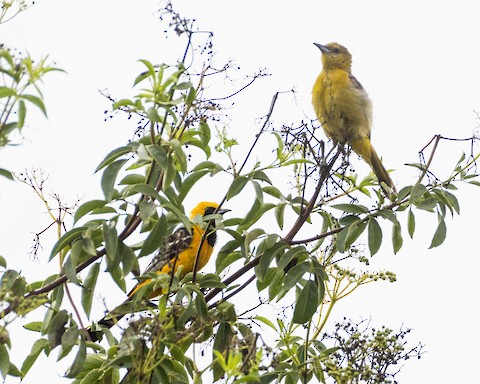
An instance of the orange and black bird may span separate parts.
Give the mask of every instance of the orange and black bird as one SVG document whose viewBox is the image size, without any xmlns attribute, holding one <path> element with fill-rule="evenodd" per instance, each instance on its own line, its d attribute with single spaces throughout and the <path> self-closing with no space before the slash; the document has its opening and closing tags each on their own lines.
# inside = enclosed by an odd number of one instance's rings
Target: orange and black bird
<svg viewBox="0 0 480 384">
<path fill-rule="evenodd" d="M 312 95 L 312 103 L 316 114 L 327 137 L 333 140 L 334 144 L 349 145 L 372 169 L 384 191 L 389 193 L 382 184 L 383 183 L 394 192 L 396 192 L 395 186 L 393 182 L 371 143 L 372 109 L 372 103 L 361 83 L 353 75 L 351 70 L 352 62 L 352 57 L 347 48 L 337 43 L 331 43 L 324 45 L 313 43 L 322 51 L 322 61 L 323 67 L 313 86 Z"/>
<path fill-rule="evenodd" d="M 203 221 L 200 225 L 196 219 L 196 222 L 191 224 L 190 228 L 182 227 L 175 230 L 168 238 L 164 246 L 156 255 L 152 260 L 143 273 L 143 275 L 154 273 L 161 274 L 175 274 L 178 270 L 180 278 L 184 277 L 187 273 L 192 272 L 196 264 L 197 271 L 201 270 L 208 262 L 213 252 L 217 239 L 217 235 L 214 220 Z M 98 322 L 99 327 L 95 331 L 88 329 L 89 336 L 92 341 L 98 341 L 101 334 L 101 327 L 111 328 L 114 325 L 126 314 L 125 311 L 126 304 L 132 300 L 140 289 L 152 281 L 148 278 L 136 284 L 130 292 L 126 301 L 122 304 L 108 313 L 107 315 Z M 201 202 L 191 211 L 190 218 L 193 219 L 199 215 L 204 218 L 210 215 L 217 214 L 221 215 L 229 211 L 228 209 L 220 209 L 218 204 L 214 202 Z M 147 295 L 150 299 L 168 292 L 162 287 Z"/>
</svg>

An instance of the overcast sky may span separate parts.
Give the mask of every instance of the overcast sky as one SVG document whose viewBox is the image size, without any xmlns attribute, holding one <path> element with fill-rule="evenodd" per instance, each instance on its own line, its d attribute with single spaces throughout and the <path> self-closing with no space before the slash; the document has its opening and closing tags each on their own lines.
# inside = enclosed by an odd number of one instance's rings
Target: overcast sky
<svg viewBox="0 0 480 384">
<path fill-rule="evenodd" d="M 458 138 L 470 137 L 479 124 L 475 112 L 480 110 L 480 46 L 478 40 L 478 5 L 472 1 L 331 1 L 190 1 L 183 0 L 173 3 L 183 15 L 196 18 L 201 29 L 214 31 L 214 45 L 218 61 L 233 57 L 242 69 L 238 77 L 266 67 L 272 76 L 261 80 L 240 97 L 229 115 L 233 134 L 245 147 L 250 144 L 258 128 L 257 118 L 266 113 L 273 93 L 296 88 L 296 99 L 284 97 L 281 117 L 313 116 L 310 100 L 311 87 L 321 68 L 320 53 L 311 43 L 338 42 L 348 47 L 353 56 L 353 72 L 369 93 L 374 107 L 373 143 L 388 168 L 397 170 L 391 175 L 399 187 L 413 183 L 417 173 L 403 164 L 418 161 L 418 151 L 436 134 Z M 68 74 L 54 73 L 47 77 L 43 86 L 49 119 L 33 113 L 24 134 L 22 146 L 4 149 L 0 154 L 0 166 L 17 172 L 34 167 L 49 173 L 48 188 L 72 203 L 78 196 L 85 199 L 101 198 L 98 175 L 92 175 L 96 166 L 108 151 L 124 144 L 131 138 L 135 123 L 122 119 L 104 120 L 109 103 L 97 90 L 105 89 L 118 98 L 131 94 L 132 79 L 144 68 L 136 61 L 142 57 L 156 63 L 174 63 L 182 47 L 175 38 L 164 39 L 164 26 L 158 20 L 156 1 L 135 2 L 120 0 L 69 2 L 58 0 L 38 1 L 35 5 L 9 23 L 0 26 L 0 40 L 8 46 L 30 52 L 33 57 L 47 55 Z M 461 216 L 448 221 L 448 239 L 439 249 L 427 250 L 436 226 L 435 215 L 422 215 L 416 223 L 423 228 L 412 242 L 404 233 L 404 246 L 398 255 L 392 254 L 387 227 L 384 245 L 373 261 L 372 267 L 397 272 L 398 282 L 394 284 L 372 284 L 357 291 L 356 295 L 336 308 L 333 317 L 371 318 L 374 324 L 397 328 L 403 326 L 414 328 L 409 340 L 425 342 L 427 352 L 420 361 L 409 361 L 398 378 L 402 384 L 423 382 L 442 383 L 471 382 L 477 362 L 480 337 L 477 331 L 478 270 L 480 266 L 478 247 L 478 188 L 463 185 L 458 195 L 461 205 Z M 13 268 L 23 270 L 30 280 L 36 280 L 34 273 L 45 264 L 49 251 L 47 242 L 38 262 L 27 256 L 33 235 L 49 223 L 45 210 L 25 186 L 0 179 L 0 252 Z M 441 177 L 447 176 L 461 153 L 470 149 L 467 145 L 442 142 L 433 170 Z M 39 366 L 28 375 L 24 383 L 38 383 L 39 374 L 43 382 L 61 383 L 64 368 L 50 363 L 51 369 Z M 225 191 L 210 191 L 201 197 L 210 200 L 220 199 Z M 14 362 L 20 366 L 22 353 L 20 348 Z M 368 171 L 354 158 L 359 170 Z M 32 335 L 25 342 L 29 349 Z M 20 340 L 13 334 L 14 345 Z"/>
</svg>

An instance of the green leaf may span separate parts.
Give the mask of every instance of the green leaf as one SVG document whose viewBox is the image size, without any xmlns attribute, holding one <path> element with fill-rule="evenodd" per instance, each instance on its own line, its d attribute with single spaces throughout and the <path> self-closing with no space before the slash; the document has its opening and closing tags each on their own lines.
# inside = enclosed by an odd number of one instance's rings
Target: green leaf
<svg viewBox="0 0 480 384">
<path fill-rule="evenodd" d="M 403 244 L 403 239 L 401 233 L 401 227 L 399 223 L 393 225 L 392 232 L 392 239 L 394 254 L 398 253 L 398 252 L 401 248 Z"/>
<path fill-rule="evenodd" d="M 194 300 L 195 302 L 196 311 L 200 316 L 202 318 L 206 319 L 208 315 L 208 310 L 204 295 L 198 294 L 197 294 Z"/>
<path fill-rule="evenodd" d="M 81 303 L 87 317 L 91 316 L 90 315 L 91 307 L 93 298 L 93 294 L 100 268 L 100 261 L 91 266 L 88 274 L 84 282 L 84 289 L 82 290 Z"/>
<path fill-rule="evenodd" d="M 233 180 L 232 184 L 231 184 L 226 196 L 227 200 L 229 200 L 233 197 L 240 193 L 248 181 L 249 179 L 243 176 L 238 176 Z"/>
<path fill-rule="evenodd" d="M 363 232 L 367 226 L 367 222 L 359 220 L 348 227 L 348 230 L 347 235 L 345 241 L 345 248 L 349 248 L 358 238 Z"/>
<path fill-rule="evenodd" d="M 53 350 L 57 346 L 61 344 L 61 339 L 65 331 L 65 325 L 69 318 L 67 310 L 62 310 L 55 314 L 48 328 L 48 342 L 50 350 Z"/>
<path fill-rule="evenodd" d="M 134 82 L 134 86 L 141 82 L 142 81 L 150 76 L 150 73 L 148 71 L 144 71 L 146 72 L 143 72 L 135 78 Z"/>
<path fill-rule="evenodd" d="M 284 217 L 286 204 L 280 204 L 276 206 L 274 210 L 277 223 L 280 229 L 283 229 L 284 223 Z"/>
<path fill-rule="evenodd" d="M 453 209 L 458 215 L 460 209 L 458 201 L 455 195 L 445 190 L 435 189 L 433 191 L 441 200 L 441 201 L 445 203 L 453 214 Z"/>
<path fill-rule="evenodd" d="M 166 169 L 168 162 L 168 158 L 167 153 L 163 147 L 155 144 L 153 145 L 149 145 L 146 147 L 148 152 L 156 162 L 160 165 L 161 169 Z"/>
<path fill-rule="evenodd" d="M 24 328 L 28 330 L 36 332 L 40 332 L 42 327 L 42 322 L 40 321 L 36 321 L 23 325 L 23 329 Z"/>
<path fill-rule="evenodd" d="M 79 206 L 74 215 L 74 223 L 76 223 L 79 219 L 95 209 L 98 209 L 104 207 L 107 202 L 104 200 L 92 200 L 87 202 L 86 202 L 80 206 Z"/>
<path fill-rule="evenodd" d="M 414 214 L 411 209 L 410 209 L 408 213 L 407 221 L 407 225 L 408 233 L 411 238 L 413 238 L 414 233 L 415 229 L 415 218 Z"/>
<path fill-rule="evenodd" d="M 0 98 L 15 96 L 16 96 L 16 92 L 14 89 L 3 86 L 0 86 Z"/>
<path fill-rule="evenodd" d="M 8 351 L 5 345 L 4 344 L 0 344 L 0 372 L 3 378 L 6 379 L 10 366 L 10 361 Z"/>
<path fill-rule="evenodd" d="M 117 224 L 113 221 L 106 221 L 103 223 L 102 230 L 105 243 L 106 254 L 109 259 L 113 259 L 117 258 L 117 251 L 119 239 L 118 238 L 115 226 Z"/>
<path fill-rule="evenodd" d="M 303 324 L 311 320 L 312 316 L 316 312 L 319 302 L 318 290 L 317 283 L 309 279 L 300 293 L 296 301 L 294 311 L 293 318 L 292 322 L 299 324 Z"/>
<path fill-rule="evenodd" d="M 401 201 L 410 194 L 411 194 L 412 186 L 408 186 L 404 187 L 398 192 L 397 201 Z"/>
<path fill-rule="evenodd" d="M 66 247 L 70 245 L 75 240 L 81 237 L 88 228 L 89 227 L 83 226 L 82 227 L 74 228 L 63 235 L 60 238 L 55 244 L 50 254 L 49 261 L 53 259 L 56 255 Z"/>
<path fill-rule="evenodd" d="M 139 174 L 128 174 L 118 182 L 119 185 L 128 185 L 141 184 L 145 184 L 146 180 L 146 176 Z"/>
<path fill-rule="evenodd" d="M 23 379 L 24 374 L 23 376 L 22 372 L 12 363 L 10 363 L 8 374 L 10 376 L 14 377 L 18 377 L 22 379 Z"/>
<path fill-rule="evenodd" d="M 263 187 L 263 191 L 268 194 L 277 198 L 278 199 L 282 199 L 283 197 L 283 196 L 279 189 L 273 186 L 265 186 L 267 187 Z"/>
<path fill-rule="evenodd" d="M 215 264 L 216 262 L 216 273 L 220 273 L 225 270 L 228 266 L 234 263 L 234 262 L 243 258 L 243 256 L 241 252 L 237 252 L 221 253 L 219 251 L 219 254 L 216 259 Z M 235 246 L 234 249 L 238 247 L 238 242 L 234 240 L 232 240 L 232 241 L 226 244 L 222 249 L 223 250 L 224 248 L 230 244 L 232 244 Z"/>
<path fill-rule="evenodd" d="M 289 266 L 292 267 L 300 261 L 304 260 L 308 257 L 308 253 L 304 246 L 293 246 L 288 251 L 283 254 L 276 260 L 277 264 L 277 268 L 284 270 L 288 265 L 295 261 L 295 263 Z"/>
<path fill-rule="evenodd" d="M 117 160 L 108 165 L 105 170 L 102 176 L 101 183 L 102 190 L 107 201 L 111 201 L 113 197 L 114 191 L 115 182 L 118 174 L 120 170 L 127 160 L 123 159 L 124 160 Z"/>
<path fill-rule="evenodd" d="M 77 276 L 75 268 L 76 268 L 76 264 L 73 259 L 72 256 L 72 252 L 65 260 L 63 267 L 63 269 L 69 281 L 73 283 L 78 285 L 80 282 Z"/>
<path fill-rule="evenodd" d="M 18 115 L 17 128 L 20 129 L 24 126 L 24 125 L 26 114 L 26 110 L 25 103 L 23 100 L 19 100 L 18 104 L 17 117 Z"/>
<path fill-rule="evenodd" d="M 156 215 L 157 213 L 156 207 L 154 203 L 150 201 L 141 201 L 139 204 L 139 210 L 140 216 L 143 222 L 146 222 Z"/>
<path fill-rule="evenodd" d="M 192 87 L 192 84 L 189 82 L 180 82 L 182 83 L 178 83 L 175 87 L 175 89 L 180 90 L 184 90 L 188 89 Z"/>
<path fill-rule="evenodd" d="M 289 246 L 285 243 L 280 241 L 269 247 L 265 252 L 260 255 L 261 258 L 259 264 L 255 268 L 255 272 L 258 280 L 263 281 L 265 277 L 269 267 L 271 263 L 274 258 L 285 250 Z"/>
<path fill-rule="evenodd" d="M 165 241 L 165 236 L 167 228 L 167 221 L 165 216 L 161 215 L 155 224 L 153 228 L 144 242 L 140 251 L 139 256 L 140 257 L 150 254 L 159 248 Z"/>
<path fill-rule="evenodd" d="M 469 180 L 469 184 L 476 185 L 474 186 L 479 186 L 480 188 L 480 181 L 474 180 L 470 181 Z"/>
<path fill-rule="evenodd" d="M 215 274 L 211 273 L 208 273 L 203 276 L 199 281 L 199 285 L 200 289 L 219 288 L 223 289 L 226 288 L 225 284 L 221 282 L 221 280 L 219 276 Z"/>
<path fill-rule="evenodd" d="M 0 267 L 5 268 L 7 267 L 7 265 L 6 261 L 4 257 L 0 255 Z"/>
<path fill-rule="evenodd" d="M 237 230 L 241 232 L 249 228 L 256 222 L 261 218 L 262 218 L 267 211 L 276 207 L 276 205 L 272 203 L 266 203 L 262 204 L 256 199 L 250 210 L 239 225 Z"/>
<path fill-rule="evenodd" d="M 354 204 L 336 204 L 331 207 L 342 211 L 348 213 L 356 214 L 369 213 L 369 212 L 368 208 L 362 205 Z"/>
<path fill-rule="evenodd" d="M 163 122 L 163 118 L 159 115 L 157 109 L 153 107 L 151 107 L 146 110 L 146 112 L 147 118 L 152 122 L 156 123 L 160 123 Z"/>
<path fill-rule="evenodd" d="M 158 201 L 163 204 L 167 201 L 166 199 L 161 197 L 157 191 L 154 188 L 147 184 L 138 184 L 127 187 L 126 190 L 129 194 L 140 193 L 144 195 L 152 197 Z"/>
<path fill-rule="evenodd" d="M 447 229 L 445 222 L 442 216 L 438 215 L 439 222 L 436 230 L 431 242 L 429 249 L 436 247 L 442 244 L 444 241 L 446 237 Z"/>
<path fill-rule="evenodd" d="M 375 255 L 378 251 L 381 245 L 383 236 L 381 228 L 376 219 L 372 217 L 369 221 L 368 224 L 368 243 L 371 256 Z"/>
<path fill-rule="evenodd" d="M 9 171 L 5 169 L 1 168 L 0 169 L 0 176 L 2 176 L 10 180 L 14 180 L 14 178 L 13 174 Z"/>
<path fill-rule="evenodd" d="M 138 275 L 140 272 L 137 257 L 131 248 L 127 246 L 122 242 L 119 242 L 119 250 L 123 271 L 124 276 L 128 275 L 130 272 L 134 271 L 134 274 Z"/>
<path fill-rule="evenodd" d="M 347 215 L 346 215 L 340 218 L 339 223 L 342 226 L 348 227 L 362 220 L 359 216 L 351 214 Z"/>
<path fill-rule="evenodd" d="M 45 348 L 48 344 L 48 343 L 47 339 L 43 338 L 42 338 L 35 341 L 28 356 L 27 356 L 22 364 L 21 371 L 23 375 L 26 375 L 37 359 L 40 354 Z"/>
<path fill-rule="evenodd" d="M 435 207 L 437 203 L 437 201 L 435 198 L 431 197 L 419 202 L 416 206 L 417 206 L 417 208 L 431 212 L 432 212 Z"/>
<path fill-rule="evenodd" d="M 170 157 L 169 159 L 165 170 L 163 179 L 162 188 L 163 191 L 167 190 L 170 185 L 175 178 L 177 174 L 177 170 L 173 161 Z"/>
<path fill-rule="evenodd" d="M 348 232 L 349 227 L 344 227 L 341 231 L 337 233 L 335 243 L 338 250 L 341 253 L 345 252 L 347 247 L 346 246 L 346 239 Z"/>
<path fill-rule="evenodd" d="M 414 203 L 424 195 L 427 190 L 425 186 L 421 184 L 415 184 L 413 187 L 413 188 L 410 195 L 410 201 L 412 204 Z"/>
<path fill-rule="evenodd" d="M 194 101 L 197 94 L 196 90 L 194 87 L 190 87 L 188 93 L 187 92 L 187 96 L 185 99 L 185 104 L 188 106 L 192 105 L 193 101 Z"/>
<path fill-rule="evenodd" d="M 210 141 L 211 137 L 211 131 L 209 126 L 207 122 L 203 121 L 201 121 L 199 125 L 200 137 L 201 140 L 203 145 L 206 147 L 207 147 Z"/>
<path fill-rule="evenodd" d="M 68 354 L 76 343 L 80 335 L 80 331 L 76 325 L 75 325 L 68 328 L 63 335 L 61 339 L 61 343 L 62 349 L 61 353 L 58 359 L 60 360 L 62 358 L 68 355 Z"/>
<path fill-rule="evenodd" d="M 119 264 L 119 260 L 118 263 L 112 264 L 112 267 L 114 264 L 115 268 L 111 267 L 108 270 L 112 279 L 122 291 L 126 292 L 126 284 L 122 268 L 120 268 Z M 107 268 L 109 267 L 108 265 Z"/>
<path fill-rule="evenodd" d="M 308 262 L 303 262 L 296 265 L 289 270 L 285 276 L 283 288 L 286 293 L 295 286 L 310 269 L 310 266 Z"/>
<path fill-rule="evenodd" d="M 176 162 L 177 163 L 175 163 L 180 171 L 184 173 L 187 171 L 187 158 L 185 152 L 184 152 L 180 141 L 174 139 L 169 142 L 171 145 L 174 151 Z"/>
<path fill-rule="evenodd" d="M 259 321 L 263 323 L 271 328 L 275 331 L 277 331 L 276 327 L 273 322 L 268 319 L 268 318 L 261 316 L 255 316 L 255 320 Z"/>
<path fill-rule="evenodd" d="M 109 153 L 107 155 L 97 167 L 95 171 L 96 172 L 97 172 L 111 163 L 121 156 L 133 152 L 134 148 L 132 144 L 131 145 L 120 147 L 115 149 Z"/>
<path fill-rule="evenodd" d="M 260 170 L 258 170 L 252 173 L 252 178 L 257 180 L 261 180 L 266 182 L 271 185 L 273 184 L 265 172 Z"/>
<path fill-rule="evenodd" d="M 120 109 L 118 108 L 124 107 L 135 106 L 135 104 L 132 100 L 126 99 L 121 99 L 113 103 L 113 110 Z"/>
<path fill-rule="evenodd" d="M 261 187 L 259 183 L 255 181 L 252 181 L 252 185 L 253 185 L 256 196 L 256 198 L 259 202 L 263 204 L 263 192 Z"/>
<path fill-rule="evenodd" d="M 145 59 L 139 59 L 138 61 L 142 63 L 147 67 L 149 75 L 155 78 L 155 76 L 156 72 L 154 67 L 152 63 L 149 61 Z"/>
<path fill-rule="evenodd" d="M 379 215 L 387 219 L 395 225 L 399 225 L 399 224 L 398 220 L 394 211 L 388 210 L 383 210 L 378 212 Z"/>
<path fill-rule="evenodd" d="M 74 378 L 85 368 L 86 350 L 86 345 L 84 337 L 81 337 L 80 340 L 79 349 L 74 361 L 71 367 L 67 371 L 65 376 L 68 378 Z"/>
<path fill-rule="evenodd" d="M 46 118 L 47 116 L 47 114 L 45 106 L 43 101 L 40 97 L 33 95 L 24 95 L 26 94 L 19 96 L 19 98 L 27 100 L 40 109 L 45 116 Z"/>
<path fill-rule="evenodd" d="M 229 323 L 223 320 L 219 325 L 216 334 L 213 346 L 214 356 L 213 372 L 214 380 L 215 381 L 219 380 L 223 376 L 225 367 L 222 368 L 222 364 L 219 364 L 219 358 L 222 357 L 223 353 L 229 349 L 234 333 Z M 215 355 L 215 351 L 219 354 L 220 355 Z"/>
</svg>

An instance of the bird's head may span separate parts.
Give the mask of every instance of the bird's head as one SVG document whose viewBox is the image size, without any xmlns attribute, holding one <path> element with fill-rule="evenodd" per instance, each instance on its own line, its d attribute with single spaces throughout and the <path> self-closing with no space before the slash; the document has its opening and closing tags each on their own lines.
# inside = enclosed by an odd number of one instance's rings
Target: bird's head
<svg viewBox="0 0 480 384">
<path fill-rule="evenodd" d="M 314 43 L 322 52 L 322 63 L 324 69 L 339 69 L 344 70 L 350 72 L 351 68 L 352 61 L 352 57 L 348 50 L 343 46 L 337 43 L 329 43 L 325 45 Z"/>
<path fill-rule="evenodd" d="M 221 214 L 223 214 L 230 211 L 229 209 L 218 209 L 219 205 L 217 203 L 213 202 L 201 202 L 194 207 L 196 208 L 193 208 L 190 214 L 190 218 L 194 219 L 193 218 L 198 215 L 202 216 L 202 217 L 216 213 Z"/>
</svg>

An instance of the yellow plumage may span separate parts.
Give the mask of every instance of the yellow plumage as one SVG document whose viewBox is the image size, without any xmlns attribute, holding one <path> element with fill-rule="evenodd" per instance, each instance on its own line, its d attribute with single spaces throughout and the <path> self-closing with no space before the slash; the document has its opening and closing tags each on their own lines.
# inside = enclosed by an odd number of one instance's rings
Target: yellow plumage
<svg viewBox="0 0 480 384">
<path fill-rule="evenodd" d="M 377 177 L 380 183 L 384 183 L 395 192 L 395 187 L 393 182 L 373 147 L 370 141 L 372 118 L 372 109 L 371 102 L 366 92 L 360 83 L 351 73 L 352 57 L 346 48 L 336 43 L 330 43 L 326 45 L 315 44 L 322 52 L 322 60 L 323 68 L 316 80 L 312 92 L 312 105 L 326 135 L 336 144 L 347 144 L 368 163 Z"/>
<path fill-rule="evenodd" d="M 202 269 L 207 263 L 212 255 L 217 236 L 214 224 L 209 225 L 205 222 L 200 223 L 196 222 L 191 224 L 190 231 L 184 227 L 176 229 L 168 238 L 163 248 L 157 253 L 143 273 L 143 275 L 154 272 L 158 274 L 173 274 L 179 271 L 180 279 L 188 273 L 193 271 L 196 263 L 197 271 Z M 103 327 L 110 328 L 122 318 L 131 308 L 132 300 L 140 289 L 151 282 L 150 277 L 138 283 L 130 292 L 126 301 L 109 313 L 97 323 Z M 202 217 L 216 213 L 221 214 L 230 211 L 226 209 L 219 209 L 219 204 L 212 202 L 201 202 L 191 211 L 190 218 L 195 219 L 198 215 Z M 160 288 L 148 294 L 148 298 L 152 298 L 166 293 L 165 289 Z M 97 341 L 100 332 L 89 329 L 88 331 L 91 341 Z M 204 233 L 208 231 L 204 238 Z"/>
</svg>

